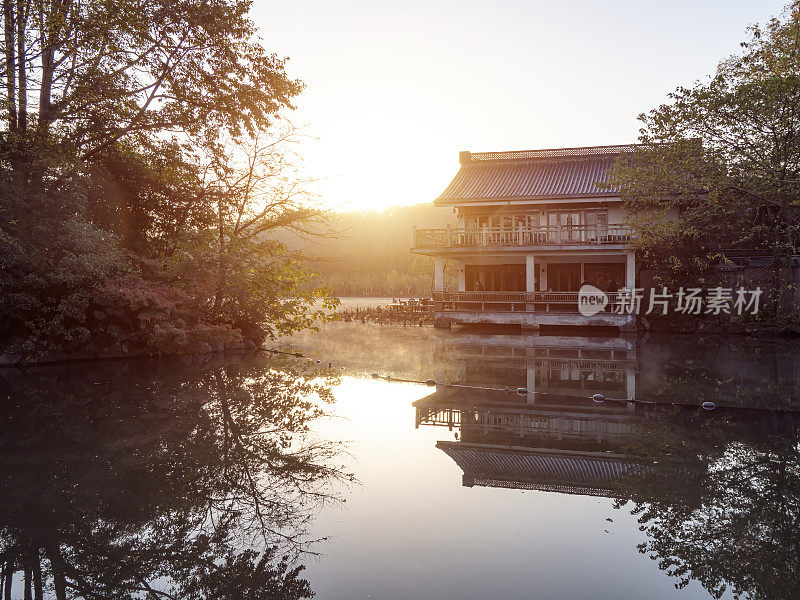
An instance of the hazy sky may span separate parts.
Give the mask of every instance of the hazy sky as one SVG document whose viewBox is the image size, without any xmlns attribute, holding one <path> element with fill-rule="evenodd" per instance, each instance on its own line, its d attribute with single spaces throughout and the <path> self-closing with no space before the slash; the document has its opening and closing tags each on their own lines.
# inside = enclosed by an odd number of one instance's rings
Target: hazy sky
<svg viewBox="0 0 800 600">
<path fill-rule="evenodd" d="M 784 1 L 686 0 L 634 1 L 540 0 L 483 2 L 436 0 L 410 2 L 303 0 L 273 3 L 255 0 L 253 13 L 267 48 L 290 58 L 288 73 L 308 84 L 290 119 L 316 139 L 306 141 L 302 150 L 306 175 L 321 178 L 317 188 L 325 203 L 338 209 L 368 209 L 430 201 L 442 191 L 458 168 L 458 151 L 494 151 L 627 143 L 637 140 L 637 115 L 663 102 L 668 92 L 712 73 L 718 61 L 738 50 L 748 25 L 782 13 Z"/>
</svg>

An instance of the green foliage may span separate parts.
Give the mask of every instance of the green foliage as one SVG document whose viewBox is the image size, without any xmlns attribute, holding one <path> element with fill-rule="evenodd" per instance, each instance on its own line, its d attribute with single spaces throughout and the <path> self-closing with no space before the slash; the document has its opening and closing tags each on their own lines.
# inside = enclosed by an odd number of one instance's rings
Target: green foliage
<svg viewBox="0 0 800 600">
<path fill-rule="evenodd" d="M 259 239 L 246 245 L 243 252 L 233 258 L 226 282 L 226 299 L 221 308 L 224 319 L 252 339 L 274 338 L 302 329 L 315 328 L 314 323 L 328 320 L 332 311 L 338 304 L 338 299 L 328 295 L 327 291 L 317 286 L 308 286 L 311 276 L 300 253 L 287 251 L 283 245 L 272 240 Z"/>
<path fill-rule="evenodd" d="M 800 241 L 800 146 L 796 142 L 796 133 L 800 127 L 800 115 L 795 108 L 800 104 L 800 3 L 794 2 L 787 8 L 786 19 L 773 19 L 763 27 L 753 26 L 740 54 L 721 61 L 713 77 L 690 88 L 679 87 L 665 104 L 640 117 L 642 148 L 620 159 L 614 171 L 613 184 L 620 188 L 633 223 L 642 232 L 635 248 L 664 284 L 703 285 L 712 274 L 711 266 L 720 262 L 728 249 L 761 250 L 772 256 L 771 268 L 786 289 L 790 282 L 789 256 L 797 252 Z M 785 309 L 789 293 L 782 300 Z"/>
<path fill-rule="evenodd" d="M 717 189 L 717 180 L 725 178 L 712 156 L 694 140 L 676 140 L 669 143 L 648 143 L 622 158 L 614 168 L 613 183 L 621 189 L 629 221 L 636 229 L 639 235 L 630 243 L 645 267 L 654 271 L 657 284 L 674 288 L 680 286 L 702 287 L 713 284 L 713 266 L 720 262 L 721 250 L 741 245 L 742 232 L 746 229 L 749 212 L 747 205 L 739 201 L 740 197 L 726 194 L 725 189 Z"/>
<path fill-rule="evenodd" d="M 9 174 L 0 172 L 0 179 L 4 184 L 0 200 L 0 310 L 4 316 L 0 329 L 0 337 L 24 342 L 24 350 L 60 348 L 85 343 L 92 335 L 89 322 L 94 292 L 98 283 L 109 278 L 124 276 L 128 268 L 127 260 L 114 242 L 113 237 L 77 217 L 70 208 L 80 204 L 82 199 L 73 189 L 54 196 L 36 193 L 21 194 L 20 186 L 15 185 Z M 28 219 L 24 213 L 32 209 L 42 218 Z M 20 197 L 27 198 L 26 206 L 21 206 Z"/>
<path fill-rule="evenodd" d="M 199 232 L 213 226 L 213 214 L 208 202 L 203 199 L 202 176 L 200 165 L 182 146 L 174 141 L 145 140 L 138 146 L 127 143 L 117 143 L 97 156 L 88 173 L 87 182 L 90 187 L 87 196 L 86 217 L 98 226 L 114 233 L 123 248 L 142 256 L 157 258 L 167 256 L 192 243 Z"/>
<path fill-rule="evenodd" d="M 286 78 L 284 61 L 260 46 L 255 25 L 248 17 L 250 3 L 244 0 L 225 0 L 199 4 L 190 0 L 104 0 L 88 3 L 73 2 L 45 3 L 24 0 L 4 3 L 6 68 L 3 73 L 8 128 L 19 138 L 55 129 L 60 143 L 73 149 L 80 159 L 91 158 L 122 138 L 167 130 L 202 137 L 225 131 L 234 137 L 266 127 L 281 108 L 290 106 L 290 99 L 302 90 L 301 83 Z M 20 92 L 37 87 L 36 104 Z"/>
<path fill-rule="evenodd" d="M 0 311 L 0 350 L 20 353 L 134 351 L 161 352 L 200 351 L 248 338 L 252 342 L 314 324 L 313 303 L 325 291 L 298 287 L 310 278 L 296 256 L 279 244 L 264 242 L 268 232 L 280 227 L 295 227 L 323 215 L 302 199 L 301 186 L 281 147 L 291 142 L 286 132 L 272 134 L 266 147 L 257 146 L 303 86 L 285 75 L 284 60 L 266 52 L 257 39 L 246 0 L 223 0 L 214 3 L 112 0 L 95 3 L 14 1 L 4 1 L 4 67 L 0 72 L 4 132 L 0 139 Z M 253 177 L 246 182 L 236 178 L 246 171 Z"/>
</svg>

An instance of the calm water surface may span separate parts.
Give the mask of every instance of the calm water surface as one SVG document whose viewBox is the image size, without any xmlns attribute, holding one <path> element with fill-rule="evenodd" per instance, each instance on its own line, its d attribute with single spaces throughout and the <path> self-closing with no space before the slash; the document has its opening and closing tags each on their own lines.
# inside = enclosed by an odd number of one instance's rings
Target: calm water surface
<svg viewBox="0 0 800 600">
<path fill-rule="evenodd" d="M 797 344 L 718 338 L 629 339 L 482 333 L 397 327 L 370 327 L 345 323 L 328 326 L 320 335 L 297 336 L 294 345 L 347 374 L 335 389 L 337 419 L 318 425 L 323 434 L 351 441 L 354 471 L 364 485 L 350 492 L 346 508 L 321 513 L 316 530 L 332 537 L 321 559 L 309 565 L 309 575 L 322 598 L 688 598 L 733 597 L 732 586 L 757 598 L 787 598 L 798 594 L 800 491 L 797 419 L 790 409 L 800 407 L 800 355 Z M 436 380 L 437 387 L 373 378 L 372 373 L 403 379 Z M 592 401 L 594 393 L 630 402 Z M 713 412 L 698 407 L 705 401 L 718 405 Z"/>
<path fill-rule="evenodd" d="M 244 597 L 246 589 L 272 589 L 273 581 L 247 550 L 275 546 L 274 563 L 285 553 L 320 598 L 721 598 L 744 597 L 778 599 L 797 597 L 800 566 L 800 418 L 800 345 L 743 338 L 571 337 L 336 323 L 286 341 L 311 360 L 269 356 L 58 366 L 0 372 L 5 399 L 0 435 L 0 552 L 42 566 L 45 583 L 63 575 L 74 590 L 131 591 L 147 580 L 154 589 L 178 590 L 178 597 L 211 597 L 225 580 L 229 597 Z M 13 596 L 22 598 L 23 572 L 17 571 Z M 212 563 L 224 576 L 209 576 Z"/>
</svg>

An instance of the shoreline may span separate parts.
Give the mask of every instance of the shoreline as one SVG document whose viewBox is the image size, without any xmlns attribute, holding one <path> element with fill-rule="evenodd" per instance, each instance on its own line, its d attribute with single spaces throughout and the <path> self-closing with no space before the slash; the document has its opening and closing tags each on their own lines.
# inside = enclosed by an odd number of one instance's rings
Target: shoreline
<svg viewBox="0 0 800 600">
<path fill-rule="evenodd" d="M 121 348 L 116 351 L 103 352 L 45 353 L 38 357 L 25 357 L 18 353 L 8 352 L 0 354 L 0 368 L 20 368 L 75 363 L 131 360 L 166 359 L 201 359 L 205 361 L 219 357 L 240 357 L 264 353 L 295 355 L 297 353 L 262 347 L 249 340 L 215 350 L 208 345 L 197 345 L 197 350 L 189 352 L 169 353 L 126 352 Z M 698 327 L 692 330 L 664 327 L 656 321 L 649 329 L 641 328 L 636 332 L 624 335 L 634 336 L 639 340 L 646 339 L 651 336 L 710 337 L 751 338 L 765 341 L 788 342 L 800 339 L 800 329 L 787 327 L 738 325 L 734 328 L 724 327 L 715 329 Z M 379 327 L 397 327 L 417 329 L 434 329 L 432 323 L 418 317 L 394 320 L 378 320 L 366 315 L 362 318 L 342 318 L 324 325 L 343 325 Z M 534 331 L 523 331 L 512 326 L 481 325 L 463 325 L 451 330 L 453 334 L 514 335 L 541 335 Z M 568 328 L 561 328 L 544 335 L 576 335 L 580 337 L 593 337 L 585 327 L 573 332 Z M 610 337 L 619 337 L 622 333 L 615 335 L 603 334 Z"/>
</svg>

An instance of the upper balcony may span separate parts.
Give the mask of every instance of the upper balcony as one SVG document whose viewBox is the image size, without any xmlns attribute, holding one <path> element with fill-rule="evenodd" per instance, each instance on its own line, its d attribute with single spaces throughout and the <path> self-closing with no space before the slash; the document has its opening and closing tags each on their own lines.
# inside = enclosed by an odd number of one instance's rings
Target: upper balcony
<svg viewBox="0 0 800 600">
<path fill-rule="evenodd" d="M 610 224 L 606 225 L 577 225 L 510 227 L 486 227 L 474 229 L 457 228 L 414 229 L 413 250 L 482 249 L 546 248 L 561 249 L 569 247 L 623 248 L 633 237 L 634 231 L 630 226 L 622 224 Z"/>
</svg>

